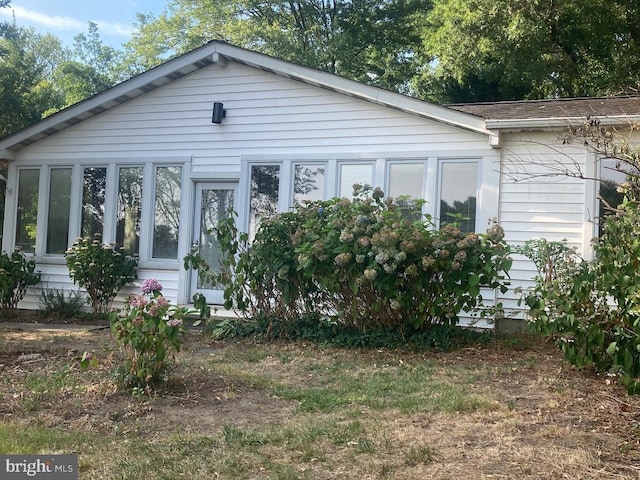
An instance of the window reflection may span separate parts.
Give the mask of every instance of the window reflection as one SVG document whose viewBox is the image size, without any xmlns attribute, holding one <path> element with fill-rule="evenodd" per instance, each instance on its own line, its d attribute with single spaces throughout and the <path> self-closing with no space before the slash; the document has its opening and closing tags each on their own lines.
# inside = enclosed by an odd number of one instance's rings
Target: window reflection
<svg viewBox="0 0 640 480">
<path fill-rule="evenodd" d="M 463 232 L 474 232 L 476 222 L 476 206 L 477 184 L 478 166 L 477 162 L 445 162 L 441 164 L 440 183 L 440 210 L 439 217 L 441 226 L 451 223 L 457 223 Z"/>
<path fill-rule="evenodd" d="M 18 190 L 18 207 L 16 223 L 16 230 L 15 245 L 24 252 L 31 253 L 35 252 L 35 248 L 37 225 L 38 195 L 39 179 L 39 170 L 31 169 L 24 169 L 19 171 Z"/>
<path fill-rule="evenodd" d="M 349 198 L 353 196 L 353 185 L 356 184 L 367 185 L 371 186 L 373 182 L 373 164 L 342 164 L 340 168 L 340 186 L 339 197 L 347 197 Z"/>
<path fill-rule="evenodd" d="M 142 198 L 143 167 L 129 167 L 127 168 L 120 168 L 119 173 L 118 203 L 116 231 L 116 243 L 124 248 L 125 252 L 130 255 L 139 253 L 140 229 L 141 208 Z"/>
<path fill-rule="evenodd" d="M 276 213 L 278 209 L 280 174 L 280 167 L 276 165 L 261 166 L 263 165 L 254 165 L 251 167 L 250 188 L 249 235 L 250 239 L 254 238 L 262 219 L 272 217 Z"/>
<path fill-rule="evenodd" d="M 102 236 L 104 224 L 104 211 L 106 192 L 106 168 L 100 168 L 88 167 L 83 169 L 83 197 L 82 216 L 81 235 L 84 237 L 91 237 L 96 234 Z"/>
<path fill-rule="evenodd" d="M 182 168 L 178 166 L 158 167 L 156 172 L 154 212 L 153 258 L 177 259 L 178 243 L 180 223 L 180 208 Z"/>
<path fill-rule="evenodd" d="M 68 244 L 68 236 L 70 212 L 70 204 L 72 172 L 71 168 L 51 169 L 50 180 L 47 231 L 47 238 L 46 253 L 51 254 L 62 254 L 66 251 Z"/>
<path fill-rule="evenodd" d="M 295 166 L 294 177 L 294 204 L 300 204 L 304 201 L 319 201 L 324 199 L 325 185 L 325 167 L 322 165 L 309 165 L 299 164 Z"/>
</svg>

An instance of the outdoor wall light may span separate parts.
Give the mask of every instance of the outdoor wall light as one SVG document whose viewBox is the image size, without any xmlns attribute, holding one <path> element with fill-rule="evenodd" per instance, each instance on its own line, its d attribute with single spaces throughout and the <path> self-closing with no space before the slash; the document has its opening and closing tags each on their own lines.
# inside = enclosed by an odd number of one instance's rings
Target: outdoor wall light
<svg viewBox="0 0 640 480">
<path fill-rule="evenodd" d="M 212 123 L 216 124 L 220 124 L 222 123 L 222 119 L 226 117 L 226 110 L 222 107 L 224 107 L 223 103 L 217 102 L 213 103 Z"/>
</svg>

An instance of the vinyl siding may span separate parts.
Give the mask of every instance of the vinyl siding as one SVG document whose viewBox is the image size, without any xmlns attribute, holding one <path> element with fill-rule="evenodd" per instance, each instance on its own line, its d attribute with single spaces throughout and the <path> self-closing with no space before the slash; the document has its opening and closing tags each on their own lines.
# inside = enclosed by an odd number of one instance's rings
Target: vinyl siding
<svg viewBox="0 0 640 480">
<path fill-rule="evenodd" d="M 507 242 L 513 246 L 521 246 L 528 240 L 544 238 L 550 241 L 566 241 L 585 255 L 589 254 L 588 237 L 593 228 L 586 220 L 591 213 L 587 206 L 593 199 L 593 193 L 589 191 L 589 182 L 582 178 L 593 174 L 587 161 L 587 152 L 581 147 L 561 145 L 555 133 L 506 134 L 503 152 L 500 193 L 500 223 L 504 229 Z M 522 307 L 518 306 L 516 288 L 528 288 L 533 286 L 537 271 L 532 262 L 520 255 L 513 255 L 514 262 L 510 272 L 511 290 L 505 295 L 498 294 L 498 300 L 502 302 L 509 314 L 519 319 L 522 315 Z"/>
<path fill-rule="evenodd" d="M 487 136 L 309 85 L 231 62 L 225 67 L 211 65 L 95 117 L 86 120 L 20 150 L 15 166 L 66 165 L 79 162 L 85 165 L 104 165 L 121 162 L 175 161 L 182 163 L 187 158 L 190 177 L 204 180 L 239 178 L 242 159 L 287 159 L 356 160 L 450 157 L 473 157 L 492 165 L 499 156 L 489 145 Z M 177 262 L 159 269 L 150 264 L 141 266 L 139 279 L 156 278 L 165 286 L 164 294 L 175 303 L 183 296 L 178 281 L 183 257 L 190 243 L 193 215 L 181 221 L 181 232 L 190 239 L 182 242 Z M 63 264 L 41 262 L 38 267 L 44 280 L 37 288 L 31 289 L 20 307 L 37 308 L 40 288 L 74 289 Z M 228 114 L 221 125 L 211 124 L 212 102 L 222 102 Z M 486 194 L 482 209 L 492 216 L 497 215 L 497 196 Z M 119 297 L 119 301 L 135 289 L 125 289 Z M 485 165 L 480 171 L 488 172 L 493 168 Z M 151 191 L 144 194 L 150 202 Z M 431 179 L 427 185 L 436 185 Z"/>
</svg>

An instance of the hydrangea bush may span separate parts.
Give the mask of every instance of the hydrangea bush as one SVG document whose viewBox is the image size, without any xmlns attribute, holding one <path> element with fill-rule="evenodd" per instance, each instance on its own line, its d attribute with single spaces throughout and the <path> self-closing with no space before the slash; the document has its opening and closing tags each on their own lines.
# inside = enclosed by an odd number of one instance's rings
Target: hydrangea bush
<svg viewBox="0 0 640 480">
<path fill-rule="evenodd" d="M 330 316 L 340 324 L 361 329 L 411 326 L 418 328 L 428 324 L 456 324 L 461 311 L 475 311 L 479 315 L 493 314 L 495 310 L 482 308 L 482 287 L 507 291 L 504 278 L 510 267 L 509 249 L 503 239 L 504 234 L 500 225 L 492 224 L 486 234 L 464 233 L 453 223 L 437 231 L 429 218 L 417 221 L 405 202 L 397 202 L 384 196 L 380 189 L 372 190 L 356 185 L 353 200 L 345 198 L 310 203 L 263 221 L 249 249 L 244 235 L 238 237 L 232 219 L 221 224 L 217 233 L 229 263 L 227 270 L 233 272 L 215 279 L 224 283 L 228 309 L 234 304 L 249 316 L 267 316 L 276 321 L 296 322 L 303 315 Z"/>
<path fill-rule="evenodd" d="M 66 263 L 69 269 L 69 274 L 74 283 L 85 289 L 94 314 L 98 315 L 109 313 L 114 299 L 121 288 L 137 278 L 137 258 L 127 255 L 122 248 L 118 248 L 115 244 L 102 244 L 99 235 L 92 237 L 79 237 L 65 253 Z"/>
<path fill-rule="evenodd" d="M 183 340 L 183 318 L 192 312 L 187 308 L 174 306 L 161 294 L 162 286 L 156 279 L 146 279 L 141 286 L 142 294 L 129 296 L 123 309 L 110 313 L 110 326 L 122 353 L 122 363 L 116 372 L 118 383 L 126 388 L 149 389 L 165 381 L 168 371 L 174 360 L 174 354 L 180 350 Z"/>
</svg>

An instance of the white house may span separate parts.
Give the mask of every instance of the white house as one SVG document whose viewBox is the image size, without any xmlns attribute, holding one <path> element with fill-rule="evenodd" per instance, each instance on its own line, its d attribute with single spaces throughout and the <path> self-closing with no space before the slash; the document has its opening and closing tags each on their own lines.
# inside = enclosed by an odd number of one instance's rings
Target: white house
<svg viewBox="0 0 640 480">
<path fill-rule="evenodd" d="M 561 145 L 556 139 L 569 122 L 583 121 L 587 115 L 603 115 L 613 122 L 628 121 L 629 113 L 640 113 L 640 99 L 588 99 L 439 106 L 215 41 L 53 115 L 0 141 L 0 158 L 9 164 L 2 245 L 6 252 L 18 246 L 36 259 L 43 278 L 38 288 L 73 288 L 62 254 L 77 236 L 100 232 L 105 242 L 116 242 L 140 257 L 140 278 L 157 278 L 164 286 L 164 294 L 177 303 L 188 303 L 194 292 L 202 291 L 213 301 L 220 301 L 220 292 L 197 285 L 194 275 L 182 268 L 182 259 L 196 243 L 204 255 L 216 255 L 205 233 L 229 205 L 235 206 L 241 227 L 251 232 L 261 213 L 256 206 L 285 212 L 298 200 L 350 195 L 352 183 L 359 182 L 382 187 L 389 196 L 409 195 L 426 199 L 425 212 L 437 219 L 456 202 L 466 205 L 478 231 L 484 231 L 490 219 L 499 219 L 511 243 L 539 237 L 567 239 L 588 254 L 597 210 L 596 181 L 569 177 L 528 175 L 563 164 L 583 168 L 589 178 L 598 177 L 593 156 L 578 145 Z M 519 258 L 512 269 L 512 285 L 526 285 L 534 276 L 533 266 Z M 38 289 L 32 289 L 20 306 L 24 308 L 38 308 Z M 515 308 L 513 293 L 499 299 Z M 302 180 L 312 188 L 299 189 Z"/>
</svg>

